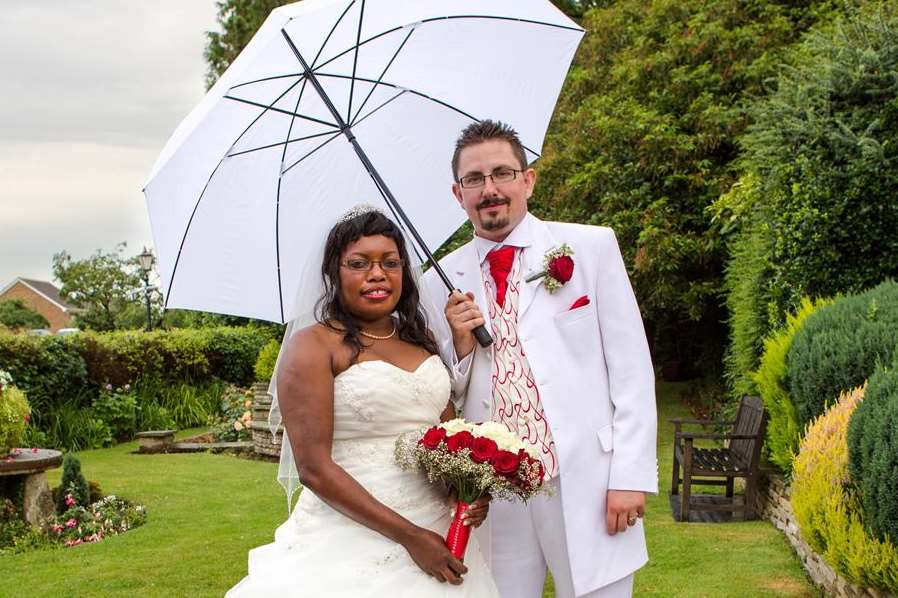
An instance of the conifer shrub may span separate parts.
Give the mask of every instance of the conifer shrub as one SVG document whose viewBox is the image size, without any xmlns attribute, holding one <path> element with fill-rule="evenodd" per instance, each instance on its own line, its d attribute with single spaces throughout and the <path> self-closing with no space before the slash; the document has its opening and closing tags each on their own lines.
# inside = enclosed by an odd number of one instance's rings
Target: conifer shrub
<svg viewBox="0 0 898 598">
<path fill-rule="evenodd" d="M 796 313 L 788 315 L 785 327 L 775 333 L 764 341 L 764 350 L 759 369 L 752 374 L 768 414 L 767 435 L 765 446 L 769 452 L 768 459 L 787 475 L 791 474 L 793 461 L 798 450 L 802 429 L 799 424 L 795 405 L 788 391 L 787 378 L 787 355 L 795 334 L 803 325 L 806 319 L 819 308 L 832 302 L 823 300 L 813 301 L 805 297 Z"/>
<path fill-rule="evenodd" d="M 860 500 L 848 478 L 848 428 L 851 417 L 864 395 L 864 387 L 843 394 L 832 407 L 812 423 L 800 444 L 799 452 L 794 463 L 791 502 L 803 539 L 831 566 L 849 581 L 862 586 L 887 590 L 893 592 L 898 591 L 898 548 L 889 541 L 880 539 L 867 532 Z"/>
<path fill-rule="evenodd" d="M 858 488 L 866 522 L 879 539 L 898 542 L 898 361 L 890 367 L 878 370 L 869 380 L 865 399 L 852 415 L 848 430 L 849 468 L 852 480 Z"/>
<path fill-rule="evenodd" d="M 803 327 L 794 336 L 787 358 L 789 391 L 795 404 L 800 429 L 822 413 L 842 392 L 863 384 L 873 373 L 879 365 L 891 363 L 898 347 L 898 283 L 887 281 L 865 292 L 839 299 L 808 317 Z"/>
<path fill-rule="evenodd" d="M 65 513 L 72 505 L 66 503 L 67 496 L 71 496 L 74 500 L 76 504 L 85 507 L 90 504 L 90 489 L 87 481 L 81 471 L 81 467 L 80 460 L 69 452 L 65 457 L 63 463 L 63 471 L 59 491 L 57 497 L 57 513 Z"/>
</svg>

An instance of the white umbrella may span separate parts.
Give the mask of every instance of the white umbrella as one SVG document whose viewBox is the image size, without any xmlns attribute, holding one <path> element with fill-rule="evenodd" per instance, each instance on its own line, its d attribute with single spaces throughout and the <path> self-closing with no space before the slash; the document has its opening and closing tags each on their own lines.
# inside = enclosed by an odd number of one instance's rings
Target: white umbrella
<svg viewBox="0 0 898 598">
<path fill-rule="evenodd" d="M 324 237 L 341 213 L 361 202 L 381 205 L 414 237 L 421 252 L 429 258 L 427 246 L 438 247 L 466 219 L 451 194 L 450 162 L 455 139 L 463 127 L 482 118 L 500 119 L 516 127 L 531 161 L 537 157 L 560 89 L 583 31 L 546 0 L 306 0 L 274 10 L 249 44 L 174 133 L 155 164 L 145 190 L 167 308 L 188 308 L 283 322 L 299 317 L 302 288 L 318 278 Z"/>
</svg>

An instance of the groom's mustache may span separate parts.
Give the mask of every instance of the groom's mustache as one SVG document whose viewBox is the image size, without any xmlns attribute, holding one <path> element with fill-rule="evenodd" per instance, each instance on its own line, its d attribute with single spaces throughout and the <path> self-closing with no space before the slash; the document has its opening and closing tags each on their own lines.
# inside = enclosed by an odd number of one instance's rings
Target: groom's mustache
<svg viewBox="0 0 898 598">
<path fill-rule="evenodd" d="M 497 198 L 493 198 L 485 199 L 480 202 L 476 205 L 476 209 L 479 210 L 496 206 L 507 205 L 511 202 L 506 198 L 499 197 Z"/>
</svg>

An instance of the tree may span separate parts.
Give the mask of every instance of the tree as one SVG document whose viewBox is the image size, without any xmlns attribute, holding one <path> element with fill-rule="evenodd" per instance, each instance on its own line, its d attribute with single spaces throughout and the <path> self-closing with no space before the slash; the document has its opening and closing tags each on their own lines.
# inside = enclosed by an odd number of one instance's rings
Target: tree
<svg viewBox="0 0 898 598">
<path fill-rule="evenodd" d="M 67 300 L 82 307 L 84 311 L 74 316 L 79 327 L 97 330 L 112 330 L 124 327 L 139 327 L 146 323 L 145 312 L 141 321 L 135 321 L 134 314 L 140 311 L 143 293 L 134 293 L 142 287 L 136 257 L 126 258 L 122 255 L 127 245 L 120 243 L 114 251 L 105 253 L 100 250 L 88 258 L 76 261 L 65 251 L 53 256 L 53 270 L 55 278 L 62 282 L 61 295 Z M 155 298 L 157 313 L 159 297 Z"/>
<path fill-rule="evenodd" d="M 11 300 L 0 301 L 0 323 L 11 329 L 24 329 L 45 328 L 49 327 L 49 323 L 44 316 L 31 309 L 20 299 L 13 299 Z"/>
<path fill-rule="evenodd" d="M 219 0 L 217 4 L 218 12 L 217 20 L 221 27 L 221 32 L 206 32 L 207 44 L 204 54 L 208 64 L 206 79 L 207 88 L 210 88 L 247 44 L 273 9 L 295 0 Z"/>
<path fill-rule="evenodd" d="M 750 121 L 741 108 L 746 99 L 764 93 L 763 80 L 774 73 L 779 55 L 828 10 L 829 2 L 760 0 L 748 3 L 735 0 L 622 0 L 586 12 L 583 24 L 588 31 L 564 87 L 538 167 L 540 178 L 532 208 L 538 215 L 554 219 L 612 226 L 616 231 L 653 344 L 654 359 L 674 374 L 687 375 L 718 369 L 726 335 L 725 310 L 720 296 L 726 251 L 707 208 L 732 185 L 740 138 Z"/>
<path fill-rule="evenodd" d="M 755 122 L 743 138 L 741 191 L 726 194 L 713 207 L 719 219 L 736 223 L 732 257 L 727 277 L 727 297 L 732 309 L 732 336 L 727 358 L 728 373 L 735 396 L 748 389 L 748 372 L 756 368 L 760 354 L 759 339 L 781 324 L 785 313 L 794 309 L 803 296 L 822 297 L 865 290 L 890 277 L 898 277 L 898 204 L 894 201 L 898 186 L 898 84 L 898 11 L 892 5 L 875 5 L 814 31 L 790 53 L 786 64 L 771 82 L 772 92 L 753 101 L 747 110 Z"/>
</svg>

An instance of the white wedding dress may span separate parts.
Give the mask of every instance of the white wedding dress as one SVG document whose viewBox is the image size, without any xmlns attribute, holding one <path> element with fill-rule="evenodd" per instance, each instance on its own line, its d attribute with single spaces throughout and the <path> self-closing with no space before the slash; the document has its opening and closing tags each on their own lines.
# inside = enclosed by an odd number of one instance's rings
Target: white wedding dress
<svg viewBox="0 0 898 598">
<path fill-rule="evenodd" d="M 303 491 L 290 518 L 275 531 L 275 542 L 249 551 L 249 575 L 228 592 L 227 598 L 267 596 L 328 597 L 406 597 L 410 598 L 453 597 L 499 598 L 492 576 L 473 537 L 467 548 L 465 563 L 469 570 L 460 586 L 440 583 L 422 571 L 400 545 L 332 509 L 309 490 Z M 400 470 L 394 459 L 394 443 L 399 434 L 437 423 L 449 397 L 450 381 L 440 357 L 433 355 L 412 373 L 383 361 L 363 361 L 352 366 L 337 376 L 334 383 L 334 426 L 333 459 L 378 500 L 416 524 L 444 536 L 450 523 L 449 506 L 443 490 L 428 483 L 423 473 Z"/>
</svg>

